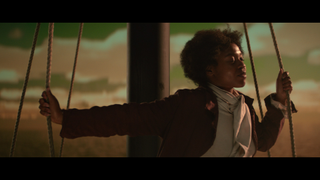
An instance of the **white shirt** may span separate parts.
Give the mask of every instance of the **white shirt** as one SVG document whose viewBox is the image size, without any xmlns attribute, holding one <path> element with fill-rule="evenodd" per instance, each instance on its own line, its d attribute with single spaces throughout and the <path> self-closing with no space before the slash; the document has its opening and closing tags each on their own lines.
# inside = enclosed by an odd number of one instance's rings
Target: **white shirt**
<svg viewBox="0 0 320 180">
<path fill-rule="evenodd" d="M 235 90 L 235 95 L 229 92 L 219 88 L 213 84 L 209 83 L 209 87 L 213 90 L 213 93 L 217 96 L 218 108 L 219 112 L 216 136 L 214 143 L 210 149 L 206 153 L 201 156 L 204 157 L 252 157 L 255 152 L 255 146 L 253 142 L 252 137 L 251 118 L 249 109 L 246 104 L 244 100 L 244 96 L 239 94 Z M 284 115 L 286 116 L 286 106 L 285 106 L 271 98 L 271 103 L 277 108 L 281 109 Z"/>
</svg>

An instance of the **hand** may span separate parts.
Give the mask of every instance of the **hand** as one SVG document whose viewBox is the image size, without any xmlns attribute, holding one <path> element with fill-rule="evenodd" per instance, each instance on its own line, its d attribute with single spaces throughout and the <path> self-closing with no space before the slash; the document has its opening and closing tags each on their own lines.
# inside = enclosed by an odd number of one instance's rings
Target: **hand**
<svg viewBox="0 0 320 180">
<path fill-rule="evenodd" d="M 283 68 L 282 70 L 281 68 L 276 82 L 276 98 L 275 100 L 283 104 L 284 105 L 286 104 L 287 98 L 286 91 L 290 92 L 289 93 L 289 94 L 291 93 L 293 89 L 291 79 L 289 76 L 289 72 L 284 72 Z"/>
<path fill-rule="evenodd" d="M 62 124 L 63 116 L 62 111 L 60 108 L 59 102 L 58 101 L 54 95 L 51 92 L 49 88 L 48 88 L 42 93 L 42 97 L 43 98 L 39 99 L 39 104 L 40 114 L 41 114 L 46 117 L 51 116 L 51 121 L 57 124 Z M 49 103 L 45 100 L 48 99 L 49 101 Z"/>
</svg>

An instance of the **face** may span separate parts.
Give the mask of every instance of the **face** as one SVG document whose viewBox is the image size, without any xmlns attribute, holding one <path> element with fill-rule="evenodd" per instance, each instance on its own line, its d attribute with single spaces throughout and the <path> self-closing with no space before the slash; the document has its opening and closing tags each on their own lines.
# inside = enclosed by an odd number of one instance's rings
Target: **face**
<svg viewBox="0 0 320 180">
<path fill-rule="evenodd" d="M 223 52 L 216 58 L 217 62 L 217 66 L 208 66 L 207 69 L 207 76 L 210 82 L 215 85 L 221 88 L 230 92 L 232 91 L 234 87 L 242 87 L 245 85 L 246 79 L 246 67 L 244 63 L 243 56 L 239 48 L 236 44 L 232 43 L 230 47 Z"/>
</svg>

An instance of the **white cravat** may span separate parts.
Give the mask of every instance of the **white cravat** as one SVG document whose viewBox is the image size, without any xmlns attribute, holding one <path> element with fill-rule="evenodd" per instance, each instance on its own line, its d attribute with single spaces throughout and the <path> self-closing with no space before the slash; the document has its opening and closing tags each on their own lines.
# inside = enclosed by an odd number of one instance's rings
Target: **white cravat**
<svg viewBox="0 0 320 180">
<path fill-rule="evenodd" d="M 244 96 L 237 93 L 235 95 L 229 92 L 219 88 L 209 82 L 209 86 L 213 91 L 217 98 L 219 113 L 216 137 L 213 146 L 201 157 L 252 157 L 255 151 L 255 147 L 252 138 L 252 132 L 250 112 L 248 106 L 246 105 Z"/>
</svg>

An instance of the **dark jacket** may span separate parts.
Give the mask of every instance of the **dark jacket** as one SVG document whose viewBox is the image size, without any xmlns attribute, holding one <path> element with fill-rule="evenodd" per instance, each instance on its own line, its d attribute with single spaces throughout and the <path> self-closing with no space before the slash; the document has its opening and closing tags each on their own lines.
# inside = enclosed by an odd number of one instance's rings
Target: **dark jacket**
<svg viewBox="0 0 320 180">
<path fill-rule="evenodd" d="M 101 107 L 96 106 L 89 109 L 82 110 L 74 109 L 64 110 L 62 127 L 60 135 L 66 138 L 75 138 L 85 136 L 107 137 L 115 135 L 144 136 L 142 135 L 156 135 L 162 137 L 162 143 L 157 156 L 164 157 L 198 157 L 204 154 L 214 143 L 218 121 L 218 106 L 216 97 L 212 91 L 203 87 L 190 90 L 189 89 L 179 90 L 174 94 L 161 100 L 157 100 L 149 103 L 128 103 L 121 105 L 113 105 Z M 252 105 L 253 99 L 244 95 L 246 103 L 250 109 L 252 124 L 253 139 L 256 149 L 262 151 L 266 151 L 274 145 L 280 133 L 285 121 L 282 112 L 270 104 L 270 96 L 265 98 L 265 103 L 268 110 L 260 123 Z M 295 106 L 291 102 L 293 111 L 296 112 Z"/>
</svg>

